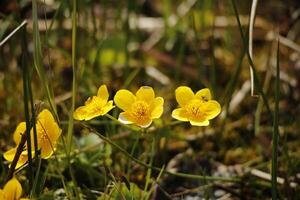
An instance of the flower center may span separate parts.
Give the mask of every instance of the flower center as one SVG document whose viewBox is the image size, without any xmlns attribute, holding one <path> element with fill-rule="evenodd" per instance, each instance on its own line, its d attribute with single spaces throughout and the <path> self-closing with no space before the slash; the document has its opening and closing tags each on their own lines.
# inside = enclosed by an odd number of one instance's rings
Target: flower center
<svg viewBox="0 0 300 200">
<path fill-rule="evenodd" d="M 192 118 L 197 119 L 204 118 L 205 113 L 203 111 L 202 106 L 203 102 L 201 100 L 195 99 L 196 100 L 192 100 L 189 104 L 184 107 L 185 110 L 188 115 Z"/>
<path fill-rule="evenodd" d="M 138 101 L 134 102 L 131 108 L 132 108 L 131 111 L 132 116 L 137 119 L 141 120 L 146 119 L 149 115 L 149 105 L 144 101 Z"/>
<path fill-rule="evenodd" d="M 43 143 L 45 143 L 49 141 L 49 139 L 46 133 L 46 129 L 45 131 L 44 128 L 42 128 L 40 136 L 39 140 L 40 139 L 39 143 L 40 141 L 41 145 Z"/>
<path fill-rule="evenodd" d="M 101 111 L 102 107 L 104 103 L 102 100 L 95 96 L 90 99 L 88 99 L 88 101 L 87 105 L 89 108 L 89 109 L 92 113 L 95 112 Z"/>
<path fill-rule="evenodd" d="M 47 132 L 48 132 L 45 126 L 45 123 L 47 122 L 43 121 L 38 121 L 37 131 L 38 133 L 38 146 L 42 146 L 44 144 L 49 142 L 49 135 L 48 137 Z"/>
</svg>

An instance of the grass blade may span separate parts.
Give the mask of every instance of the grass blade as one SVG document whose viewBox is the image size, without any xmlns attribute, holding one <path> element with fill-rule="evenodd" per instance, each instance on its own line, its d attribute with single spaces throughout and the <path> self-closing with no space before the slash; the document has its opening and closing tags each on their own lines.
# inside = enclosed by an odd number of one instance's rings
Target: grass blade
<svg viewBox="0 0 300 200">
<path fill-rule="evenodd" d="M 150 168 L 155 171 L 160 172 L 161 172 L 161 168 L 150 165 L 136 158 L 129 153 L 124 149 L 117 144 L 112 141 L 108 138 L 99 133 L 98 131 L 91 127 L 83 123 L 80 123 L 81 126 L 88 129 L 91 132 L 97 135 L 105 142 L 109 144 L 116 149 L 125 156 L 140 165 L 147 168 Z M 184 178 L 199 180 L 215 181 L 230 182 L 240 182 L 240 179 L 236 177 L 225 177 L 207 176 L 197 175 L 184 173 L 180 172 L 176 172 L 164 170 L 162 173 L 171 175 Z"/>
<path fill-rule="evenodd" d="M 77 62 L 76 58 L 77 50 L 77 36 L 76 38 L 77 32 L 77 0 L 73 0 L 72 5 L 72 70 L 73 74 L 72 83 L 72 92 L 71 107 L 69 115 L 68 127 L 67 136 L 66 153 L 69 171 L 72 181 L 74 185 L 75 197 L 75 199 L 80 199 L 80 196 L 79 191 L 77 187 L 77 183 L 75 178 L 71 164 L 70 158 L 70 154 L 72 149 L 73 138 L 73 134 L 74 122 L 73 115 L 75 107 L 76 94 L 77 86 Z M 63 142 L 64 144 L 64 139 Z"/>
<path fill-rule="evenodd" d="M 72 92 L 71 107 L 69 115 L 69 119 L 67 137 L 67 153 L 70 154 L 72 147 L 73 128 L 74 122 L 73 115 L 75 107 L 76 91 L 76 85 L 77 79 L 76 75 L 77 70 L 76 49 L 77 41 L 76 37 L 77 31 L 77 4 L 76 0 L 73 0 L 72 21 L 72 70 L 73 74 L 72 85 Z"/>
<path fill-rule="evenodd" d="M 58 117 L 56 107 L 54 101 L 53 93 L 51 93 L 51 92 L 47 78 L 45 70 L 43 67 L 42 58 L 42 53 L 41 42 L 40 38 L 38 21 L 37 12 L 37 0 L 33 0 L 32 3 L 32 7 L 33 27 L 33 34 L 34 52 L 33 56 L 34 60 L 34 65 L 35 67 L 41 82 L 42 86 L 43 89 L 49 104 L 50 108 L 56 119 L 58 122 Z"/>
<path fill-rule="evenodd" d="M 22 56 L 23 80 L 24 106 L 24 110 L 26 125 L 26 132 L 25 130 L 27 144 L 28 162 L 28 167 L 29 185 L 32 186 L 33 182 L 33 170 L 31 144 L 31 138 L 30 134 L 31 124 L 30 120 L 29 101 L 29 70 L 27 64 L 27 57 L 28 55 L 26 54 L 27 50 L 27 43 L 26 30 L 24 27 L 23 31 L 22 46 L 22 50 L 23 54 Z"/>
<path fill-rule="evenodd" d="M 275 108 L 273 120 L 273 134 L 272 139 L 273 137 L 272 148 L 272 173 L 271 171 L 272 177 L 272 199 L 277 199 L 277 165 L 278 149 L 279 129 L 278 121 L 279 109 L 280 88 L 280 76 L 279 57 L 279 40 L 278 42 L 277 53 L 276 70 L 275 89 Z"/>
<path fill-rule="evenodd" d="M 243 31 L 241 23 L 239 18 L 239 14 L 237 8 L 235 0 L 231 0 L 236 18 L 238 23 L 238 27 L 240 31 L 241 36 L 244 46 L 246 49 L 246 51 L 249 63 L 253 71 L 254 81 L 255 85 L 259 92 L 259 93 L 262 97 L 264 103 L 267 109 L 267 111 L 271 118 L 273 118 L 273 114 L 271 110 L 266 96 L 264 92 L 257 74 L 256 68 L 251 58 L 248 47 L 246 38 Z"/>
<path fill-rule="evenodd" d="M 248 42 L 249 48 L 249 54 L 252 60 L 253 58 L 253 31 L 255 19 L 255 15 L 257 6 L 258 0 L 253 0 L 252 2 L 250 18 L 249 27 L 249 38 Z M 252 68 L 250 65 L 250 72 L 251 90 L 251 96 L 255 95 L 254 94 L 254 77 L 253 73 L 254 73 Z"/>
</svg>

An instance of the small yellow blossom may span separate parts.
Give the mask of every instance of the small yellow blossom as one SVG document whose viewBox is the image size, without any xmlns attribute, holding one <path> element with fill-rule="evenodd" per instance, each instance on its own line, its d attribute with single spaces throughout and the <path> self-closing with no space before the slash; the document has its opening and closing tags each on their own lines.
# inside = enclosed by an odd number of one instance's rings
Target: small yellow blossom
<svg viewBox="0 0 300 200">
<path fill-rule="evenodd" d="M 5 185 L 3 189 L 0 189 L 0 199 L 3 200 L 27 200 L 27 198 L 21 198 L 22 192 L 22 187 L 18 180 L 16 178 L 12 178 L 12 179 L 8 181 Z"/>
<path fill-rule="evenodd" d="M 57 141 L 61 134 L 61 130 L 59 127 L 50 111 L 46 109 L 43 109 L 39 114 L 37 118 L 36 126 L 37 134 L 38 146 L 41 151 L 41 157 L 44 159 L 48 159 L 53 153 L 55 149 Z M 31 133 L 32 137 L 32 141 L 34 141 L 33 136 Z"/>
<path fill-rule="evenodd" d="M 162 97 L 155 97 L 154 91 L 151 87 L 147 86 L 143 86 L 136 92 L 136 96 L 129 91 L 124 89 L 118 91 L 114 97 L 114 101 L 117 106 L 125 112 L 120 113 L 119 117 L 119 121 L 125 124 L 135 124 L 143 128 L 145 128 L 151 125 L 153 119 L 160 118 L 163 112 L 163 108 L 164 100 Z"/>
<path fill-rule="evenodd" d="M 83 106 L 78 107 L 75 111 L 73 117 L 77 120 L 89 120 L 93 118 L 107 114 L 110 110 L 114 108 L 116 106 L 113 106 L 113 101 L 108 101 L 109 97 L 109 94 L 106 85 L 103 85 L 99 87 L 98 91 L 97 96 L 89 97 L 85 103 L 85 105 Z"/>
<path fill-rule="evenodd" d="M 53 153 L 55 149 L 56 145 L 58 139 L 61 134 L 61 130 L 54 119 L 50 111 L 44 108 L 39 114 L 37 118 L 36 126 L 37 134 L 38 148 L 41 152 L 41 157 L 44 159 L 48 159 Z M 22 135 L 25 134 L 26 128 L 26 122 L 21 122 L 17 127 L 15 131 L 13 136 L 16 146 L 9 150 L 4 153 L 4 157 L 7 161 L 12 162 L 14 158 L 19 144 L 21 139 Z M 26 143 L 21 153 L 17 163 L 16 168 L 23 166 L 28 160 L 28 156 L 27 143 Z M 34 143 L 33 128 L 30 132 L 31 138 L 31 143 L 32 157 L 36 156 L 35 155 L 34 148 Z"/>
<path fill-rule="evenodd" d="M 216 101 L 211 99 L 211 95 L 210 90 L 206 88 L 200 90 L 195 94 L 189 87 L 181 86 L 176 89 L 175 93 L 176 99 L 180 107 L 172 111 L 172 117 L 178 120 L 183 121 L 190 121 L 191 125 L 200 126 L 209 126 L 209 120 L 214 118 L 221 112 L 221 108 L 220 104 Z"/>
<path fill-rule="evenodd" d="M 16 153 L 17 148 L 20 142 L 22 135 L 25 134 L 26 128 L 26 124 L 25 122 L 21 122 L 17 127 L 14 133 L 13 138 L 16 145 L 17 146 L 5 152 L 3 156 L 7 161 L 12 162 Z M 25 164 L 27 162 L 28 158 L 26 143 L 25 146 L 21 154 L 17 163 L 16 168 L 18 168 Z"/>
</svg>

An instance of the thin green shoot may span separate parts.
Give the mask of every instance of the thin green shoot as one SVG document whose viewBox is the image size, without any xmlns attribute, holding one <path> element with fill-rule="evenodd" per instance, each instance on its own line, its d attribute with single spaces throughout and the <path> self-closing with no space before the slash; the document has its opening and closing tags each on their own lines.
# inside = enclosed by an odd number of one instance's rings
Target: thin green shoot
<svg viewBox="0 0 300 200">
<path fill-rule="evenodd" d="M 273 122 L 273 133 L 272 140 L 273 138 L 272 147 L 272 172 L 271 170 L 272 178 L 272 199 L 277 199 L 277 180 L 278 158 L 278 150 L 279 130 L 279 109 L 280 89 L 280 78 L 279 49 L 279 40 L 278 42 L 277 50 L 276 69 L 275 88 L 275 108 Z"/>
</svg>

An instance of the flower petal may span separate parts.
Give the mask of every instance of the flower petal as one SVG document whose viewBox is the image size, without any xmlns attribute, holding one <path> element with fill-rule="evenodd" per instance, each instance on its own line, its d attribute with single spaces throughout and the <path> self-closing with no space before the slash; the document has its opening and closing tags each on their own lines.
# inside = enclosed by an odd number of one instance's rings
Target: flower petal
<svg viewBox="0 0 300 200">
<path fill-rule="evenodd" d="M 148 86 L 143 86 L 136 92 L 136 96 L 138 100 L 142 100 L 146 102 L 150 103 L 154 100 L 155 96 L 155 94 L 153 88 Z"/>
<path fill-rule="evenodd" d="M 221 108 L 220 104 L 216 101 L 215 100 L 211 100 L 207 102 L 206 102 L 204 107 L 204 111 L 206 114 L 206 118 L 209 120 L 214 118 L 221 112 Z"/>
<path fill-rule="evenodd" d="M 89 120 L 96 117 L 106 114 L 108 112 L 107 109 L 109 108 L 104 106 L 111 105 L 112 107 L 112 101 L 109 103 L 106 101 L 97 96 L 92 96 L 94 97 L 89 97 L 87 101 L 85 102 L 85 106 L 81 106 L 76 109 L 73 115 L 74 119 L 79 120 Z M 105 110 L 102 109 L 105 107 Z M 103 112 L 105 111 L 107 111 L 107 112 Z"/>
<path fill-rule="evenodd" d="M 101 115 L 105 115 L 106 114 L 112 109 L 116 106 L 113 105 L 113 101 L 111 100 L 112 101 L 108 101 L 108 102 L 101 110 Z"/>
<path fill-rule="evenodd" d="M 37 127 L 38 145 L 40 149 L 41 147 L 41 157 L 45 159 L 49 158 L 53 153 L 55 146 L 56 143 L 61 134 L 61 130 L 54 119 L 50 111 L 46 109 L 45 109 L 38 115 L 36 129 Z"/>
<path fill-rule="evenodd" d="M 3 156 L 6 160 L 12 162 L 16 153 L 16 148 L 13 148 L 9 150 L 4 153 Z"/>
<path fill-rule="evenodd" d="M 191 125 L 196 126 L 208 126 L 209 125 L 209 121 L 207 120 L 199 122 L 195 121 L 191 121 L 193 120 L 190 121 Z"/>
<path fill-rule="evenodd" d="M 17 125 L 19 126 L 17 126 L 15 131 L 13 137 L 15 144 L 19 144 L 20 140 L 21 140 L 22 134 L 25 134 L 26 128 L 26 123 L 24 122 L 22 122 Z"/>
<path fill-rule="evenodd" d="M 172 112 L 172 117 L 178 120 L 183 121 L 188 121 L 187 117 L 184 110 L 181 108 L 177 108 L 179 109 L 174 109 Z"/>
<path fill-rule="evenodd" d="M 156 97 L 154 100 L 152 107 L 151 118 L 154 119 L 160 118 L 163 112 L 163 108 L 164 100 L 162 97 Z"/>
<path fill-rule="evenodd" d="M 47 159 L 50 158 L 55 150 L 55 148 L 56 144 L 48 140 L 49 141 L 41 142 L 41 156 L 43 159 Z"/>
<path fill-rule="evenodd" d="M 7 161 L 12 162 L 16 153 L 17 147 L 15 148 L 13 148 L 7 151 L 3 154 L 3 156 Z M 20 156 L 16 166 L 16 169 L 20 167 L 26 163 L 28 159 L 27 152 L 28 151 L 23 151 Z M 34 155 L 33 156 L 34 158 Z"/>
<path fill-rule="evenodd" d="M 87 117 L 87 113 L 86 106 L 81 106 L 79 107 L 75 110 L 73 114 L 73 118 L 77 120 L 83 120 Z"/>
<path fill-rule="evenodd" d="M 38 136 L 43 136 L 40 134 L 44 134 L 44 132 L 52 143 L 53 143 L 58 139 L 61 134 L 61 130 L 58 125 L 54 119 L 54 118 L 50 111 L 46 109 L 43 109 L 38 116 L 37 121 L 37 131 Z"/>
<path fill-rule="evenodd" d="M 196 93 L 195 97 L 201 100 L 202 100 L 206 101 L 211 100 L 211 94 L 209 89 L 207 88 L 205 88 L 200 90 Z"/>
<path fill-rule="evenodd" d="M 106 102 L 108 101 L 109 97 L 109 95 L 106 85 L 101 85 L 98 90 L 97 95 L 97 96 Z"/>
<path fill-rule="evenodd" d="M 5 185 L 3 189 L 4 194 L 6 195 L 6 199 L 9 200 L 15 200 L 20 199 L 22 193 L 22 189 L 21 185 L 17 179 L 16 178 L 12 178 L 12 179 L 8 181 Z"/>
<path fill-rule="evenodd" d="M 0 199 L 6 199 L 6 195 L 2 189 L 0 189 Z"/>
<path fill-rule="evenodd" d="M 118 107 L 123 110 L 126 111 L 131 109 L 131 105 L 135 102 L 135 97 L 130 91 L 123 89 L 122 89 L 118 91 L 114 97 L 114 101 L 117 106 Z"/>
<path fill-rule="evenodd" d="M 178 104 L 182 107 L 190 102 L 195 96 L 192 90 L 191 89 L 191 88 L 185 86 L 182 86 L 178 87 L 175 91 L 176 101 L 177 99 Z"/>
<path fill-rule="evenodd" d="M 120 112 L 118 119 L 121 123 L 126 124 L 132 124 L 133 123 L 130 119 L 129 121 L 130 117 L 129 114 L 126 112 L 122 112 L 121 114 Z"/>
<path fill-rule="evenodd" d="M 144 122 L 145 123 L 139 124 L 138 125 L 142 128 L 147 128 L 152 124 L 152 120 L 150 118 L 149 120 Z"/>
</svg>

